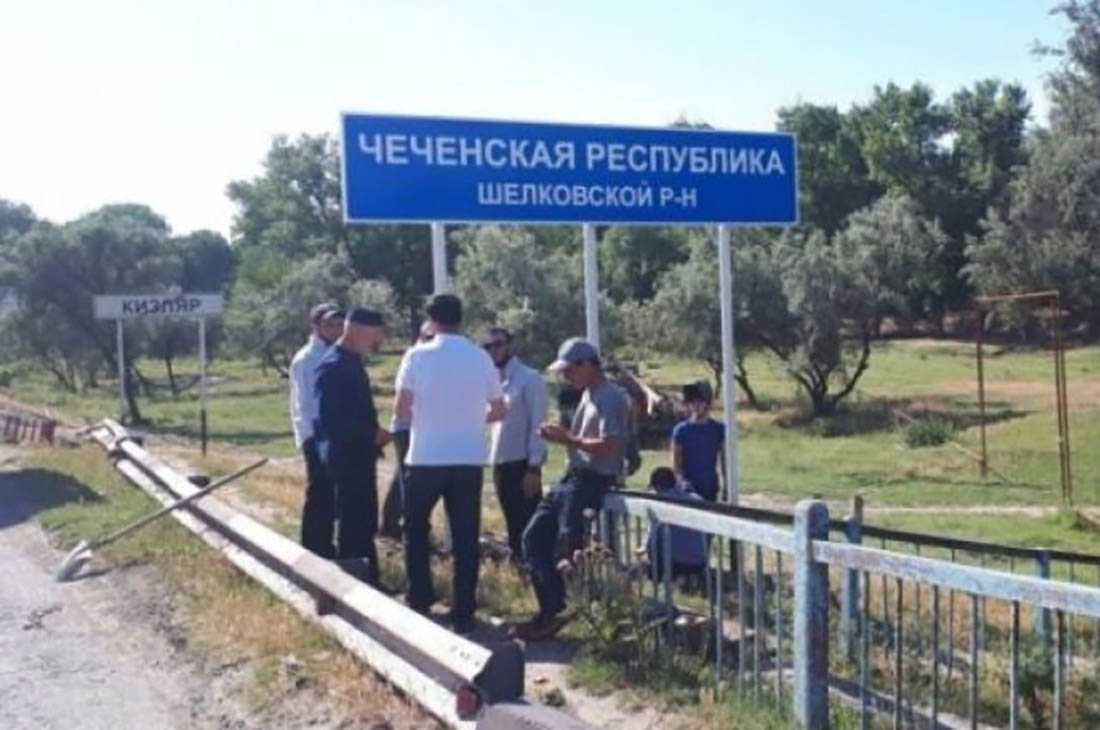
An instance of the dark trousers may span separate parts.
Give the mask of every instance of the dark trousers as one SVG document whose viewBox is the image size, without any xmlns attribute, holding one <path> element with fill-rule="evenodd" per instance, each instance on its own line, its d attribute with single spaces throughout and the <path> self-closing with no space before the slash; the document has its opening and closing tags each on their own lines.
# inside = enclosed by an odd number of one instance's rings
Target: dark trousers
<svg viewBox="0 0 1100 730">
<path fill-rule="evenodd" d="M 483 474 L 481 466 L 456 465 L 452 466 L 411 466 L 407 468 L 404 507 L 405 563 L 409 586 L 407 600 L 409 605 L 419 610 L 426 610 L 436 599 L 430 573 L 429 550 L 430 515 L 436 503 L 442 497 L 452 536 L 453 580 L 452 616 L 459 620 L 471 619 L 476 608 L 476 591 L 479 573 L 480 501 Z"/>
<path fill-rule="evenodd" d="M 336 501 L 336 540 L 337 544 L 336 557 L 341 560 L 360 558 L 365 559 L 367 573 L 364 577 L 367 582 L 378 582 L 378 559 L 374 540 L 377 529 L 378 506 L 376 482 L 376 458 L 350 459 L 338 466 L 329 465 L 329 471 L 335 483 Z"/>
<path fill-rule="evenodd" d="M 569 555 L 583 544 L 585 522 L 583 514 L 586 509 L 600 510 L 603 499 L 615 479 L 588 470 L 572 470 L 541 500 L 522 537 L 524 556 L 540 608 L 540 614 L 547 616 L 557 614 L 565 608 L 565 584 L 556 566 L 559 560 Z"/>
<path fill-rule="evenodd" d="M 528 463 L 525 459 L 493 466 L 493 479 L 497 497 L 506 523 L 509 544 L 514 560 L 522 559 L 522 536 L 541 499 L 541 494 L 527 496 L 524 491 L 522 482 L 528 471 Z"/>
<path fill-rule="evenodd" d="M 335 503 L 335 486 L 319 456 L 315 441 L 311 438 L 305 441 L 302 448 L 306 466 L 307 480 L 301 525 L 301 545 L 321 557 L 328 559 L 335 557 L 334 537 Z"/>
<path fill-rule="evenodd" d="M 403 493 L 405 486 L 405 468 L 404 461 L 408 450 L 410 435 L 409 431 L 393 431 L 393 443 L 395 451 L 395 464 L 393 476 L 382 508 L 381 527 L 381 534 L 395 537 L 401 534 L 401 519 L 403 511 Z"/>
</svg>

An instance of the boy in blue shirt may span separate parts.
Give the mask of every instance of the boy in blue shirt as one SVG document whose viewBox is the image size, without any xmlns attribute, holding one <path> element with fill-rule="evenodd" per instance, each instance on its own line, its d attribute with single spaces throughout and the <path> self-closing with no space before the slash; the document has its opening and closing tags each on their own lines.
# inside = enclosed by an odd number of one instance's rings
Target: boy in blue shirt
<svg viewBox="0 0 1100 730">
<path fill-rule="evenodd" d="M 674 526 L 670 528 L 671 564 L 671 577 L 674 579 L 692 576 L 702 576 L 707 560 L 707 543 L 702 533 L 684 527 Z M 658 467 L 651 472 L 650 487 L 660 496 L 687 503 L 702 502 L 700 497 L 677 480 L 672 470 L 666 467 Z M 644 549 L 648 564 L 648 571 L 651 578 L 658 580 L 663 578 L 664 563 L 663 556 L 663 530 L 650 528 L 647 533 Z"/>
<path fill-rule="evenodd" d="M 719 494 L 719 466 L 724 475 L 725 457 L 724 453 L 725 425 L 709 417 L 712 401 L 712 392 L 709 384 L 702 381 L 684 386 L 683 396 L 689 417 L 676 425 L 672 432 L 672 457 L 674 474 L 681 482 L 685 482 L 704 499 L 710 502 L 717 502 Z"/>
</svg>

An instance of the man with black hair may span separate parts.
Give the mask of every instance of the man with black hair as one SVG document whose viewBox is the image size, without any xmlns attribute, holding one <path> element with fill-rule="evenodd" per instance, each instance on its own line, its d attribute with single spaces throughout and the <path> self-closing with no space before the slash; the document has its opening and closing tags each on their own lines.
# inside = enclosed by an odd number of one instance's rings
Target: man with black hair
<svg viewBox="0 0 1100 730">
<path fill-rule="evenodd" d="M 539 613 L 530 620 L 514 627 L 514 635 L 521 639 L 534 641 L 549 639 L 564 625 L 565 587 L 558 563 L 570 560 L 583 543 L 585 509 L 600 509 L 605 494 L 620 479 L 624 465 L 624 448 L 628 437 L 629 407 L 625 392 L 605 377 L 597 348 L 585 339 L 571 338 L 563 343 L 550 370 L 560 373 L 570 386 L 583 393 L 570 426 L 545 424 L 540 431 L 544 440 L 567 446 L 569 462 L 568 472 L 542 500 L 523 534 L 524 557 L 539 604 Z"/>
<path fill-rule="evenodd" d="M 429 559 L 429 518 L 434 505 L 442 498 L 451 532 L 453 557 L 453 603 L 450 616 L 453 630 L 462 634 L 472 632 L 479 570 L 480 502 L 488 423 L 502 419 L 505 409 L 499 375 L 487 353 L 458 332 L 462 322 L 462 303 L 458 297 L 448 294 L 434 295 L 426 310 L 435 335 L 429 343 L 418 344 L 405 354 L 396 379 L 397 417 L 411 419 L 404 502 L 405 565 L 410 587 L 405 601 L 415 610 L 426 614 L 436 598 L 431 579 Z"/>
<path fill-rule="evenodd" d="M 493 466 L 493 479 L 497 497 L 504 516 L 513 561 L 520 562 L 522 554 L 522 535 L 542 496 L 542 466 L 548 453 L 539 431 L 546 416 L 547 406 L 546 386 L 539 373 L 522 362 L 513 352 L 511 332 L 501 326 L 490 329 L 483 345 L 498 369 L 507 409 L 503 419 L 491 429 L 490 462 Z"/>
<path fill-rule="evenodd" d="M 324 558 L 334 558 L 333 527 L 335 511 L 335 498 L 334 487 L 320 460 L 314 433 L 314 423 L 318 415 L 318 403 L 314 393 L 317 365 L 342 332 L 343 320 L 332 315 L 338 310 L 334 303 L 323 303 L 312 307 L 309 317 L 311 332 L 310 340 L 293 357 L 289 369 L 291 421 L 296 445 L 303 453 L 306 469 L 307 479 L 301 523 L 301 544 L 307 549 Z"/>
<path fill-rule="evenodd" d="M 698 577 L 703 579 L 707 556 L 707 540 L 702 532 L 672 525 L 669 530 L 671 578 Z M 649 483 L 651 488 L 662 497 L 680 502 L 702 502 L 702 498 L 677 479 L 673 470 L 667 467 L 656 467 L 651 473 Z M 656 580 L 663 579 L 665 566 L 663 528 L 655 529 L 651 526 L 647 533 L 644 547 L 639 548 L 647 558 L 650 577 Z"/>
<path fill-rule="evenodd" d="M 315 390 L 319 406 L 315 429 L 320 458 L 335 484 L 335 516 L 337 523 L 335 556 L 347 570 L 373 585 L 378 585 L 378 561 L 374 539 L 378 517 L 376 467 L 379 449 L 389 440 L 389 433 L 379 427 L 369 379 L 362 360 L 364 355 L 378 350 L 384 338 L 383 317 L 377 312 L 363 307 L 347 311 L 343 334 L 318 364 Z"/>
</svg>

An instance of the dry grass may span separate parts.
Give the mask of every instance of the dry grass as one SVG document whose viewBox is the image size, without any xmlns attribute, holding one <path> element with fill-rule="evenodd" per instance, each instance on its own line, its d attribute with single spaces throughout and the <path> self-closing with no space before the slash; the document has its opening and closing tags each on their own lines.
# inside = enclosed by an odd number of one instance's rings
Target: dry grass
<svg viewBox="0 0 1100 730">
<path fill-rule="evenodd" d="M 114 564 L 133 561 L 153 564 L 164 578 L 166 591 L 181 601 L 189 643 L 199 650 L 200 657 L 220 665 L 246 663 L 254 673 L 248 698 L 257 713 L 277 706 L 295 692 L 311 692 L 308 701 L 335 700 L 339 713 L 355 723 L 389 722 L 393 728 L 421 728 L 435 726 L 435 721 L 413 706 L 325 634 L 216 554 L 174 521 L 165 520 L 101 552 L 104 560 Z M 39 480 L 53 479 L 79 485 L 103 499 L 65 502 L 42 513 L 43 524 L 54 529 L 58 540 L 65 545 L 118 526 L 137 513 L 153 509 L 154 503 L 116 474 L 98 449 L 86 447 L 76 450 L 38 450 L 27 460 Z"/>
</svg>

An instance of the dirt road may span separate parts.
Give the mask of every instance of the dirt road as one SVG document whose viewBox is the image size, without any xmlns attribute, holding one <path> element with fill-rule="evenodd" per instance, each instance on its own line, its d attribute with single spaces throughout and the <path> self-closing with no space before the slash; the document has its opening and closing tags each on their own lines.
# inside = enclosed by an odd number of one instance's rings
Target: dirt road
<svg viewBox="0 0 1100 730">
<path fill-rule="evenodd" d="M 148 565 L 118 568 L 69 583 L 56 583 L 51 576 L 64 554 L 51 546 L 33 517 L 42 508 L 29 479 L 17 476 L 15 464 L 4 462 L 17 454 L 0 444 L 0 729 L 13 730 L 159 728 L 387 728 L 390 724 L 352 720 L 325 701 L 299 692 L 278 707 L 255 708 L 243 701 L 254 678 L 247 659 L 220 666 L 189 650 L 185 627 L 175 607 Z"/>
</svg>

